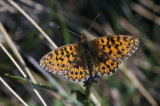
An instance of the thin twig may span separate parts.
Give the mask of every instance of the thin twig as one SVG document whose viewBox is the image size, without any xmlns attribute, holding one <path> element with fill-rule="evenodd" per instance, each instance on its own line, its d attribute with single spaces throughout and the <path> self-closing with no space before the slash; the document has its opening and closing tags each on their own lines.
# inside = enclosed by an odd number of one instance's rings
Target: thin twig
<svg viewBox="0 0 160 106">
<path fill-rule="evenodd" d="M 39 26 L 27 13 L 19 6 L 12 0 L 8 0 L 11 4 L 23 14 L 35 27 L 41 32 L 48 41 L 52 46 L 52 47 L 57 48 L 57 46 L 49 37 L 42 29 L 40 26 L 39 28 Z"/>
<path fill-rule="evenodd" d="M 21 101 L 23 104 L 23 105 L 28 106 L 26 102 L 13 90 L 2 78 L 3 77 L 0 77 L 0 81 L 6 86 L 7 89 L 8 87 L 9 91 L 10 91 L 14 94 L 12 95 L 15 95 L 17 99 Z"/>
</svg>

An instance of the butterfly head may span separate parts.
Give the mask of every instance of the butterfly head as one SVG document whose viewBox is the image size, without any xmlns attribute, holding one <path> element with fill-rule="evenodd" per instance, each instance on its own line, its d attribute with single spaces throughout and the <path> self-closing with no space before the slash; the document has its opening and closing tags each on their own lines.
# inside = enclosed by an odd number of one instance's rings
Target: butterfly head
<svg viewBox="0 0 160 106">
<path fill-rule="evenodd" d="M 82 46 L 82 47 L 87 48 L 89 48 L 90 42 L 89 40 L 84 33 L 82 33 L 80 43 Z"/>
<path fill-rule="evenodd" d="M 81 42 L 80 40 L 81 43 L 88 42 L 89 42 L 88 38 L 86 37 L 85 33 L 82 33 L 81 38 Z"/>
<path fill-rule="evenodd" d="M 82 32 L 81 39 L 87 38 L 84 32 L 83 34 Z"/>
</svg>

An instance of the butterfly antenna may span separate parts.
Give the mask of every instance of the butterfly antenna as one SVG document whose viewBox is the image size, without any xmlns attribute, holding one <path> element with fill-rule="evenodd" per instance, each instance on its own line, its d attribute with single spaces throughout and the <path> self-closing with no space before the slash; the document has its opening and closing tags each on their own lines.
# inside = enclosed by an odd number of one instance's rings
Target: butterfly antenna
<svg viewBox="0 0 160 106">
<path fill-rule="evenodd" d="M 100 16 L 100 13 L 98 13 L 98 14 L 94 19 L 88 30 L 89 31 L 98 17 Z"/>
<path fill-rule="evenodd" d="M 81 35 L 78 34 L 66 28 L 63 29 L 71 33 L 80 37 Z M 58 28 L 62 30 L 62 27 L 61 27 L 57 25 L 57 29 Z"/>
</svg>

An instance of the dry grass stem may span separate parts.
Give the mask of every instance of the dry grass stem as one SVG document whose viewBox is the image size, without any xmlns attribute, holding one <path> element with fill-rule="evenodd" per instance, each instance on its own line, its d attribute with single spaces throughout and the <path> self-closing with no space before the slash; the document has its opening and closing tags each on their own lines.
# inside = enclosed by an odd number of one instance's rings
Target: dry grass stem
<svg viewBox="0 0 160 106">
<path fill-rule="evenodd" d="M 160 71 L 160 66 L 154 66 L 152 65 L 148 62 L 144 60 L 137 58 L 134 59 L 134 64 L 137 66 L 142 68 L 148 71 L 150 71 L 154 72 L 158 74 L 160 74 L 160 73 L 159 69 Z"/>
<path fill-rule="evenodd" d="M 27 76 L 17 63 L 14 59 L 5 48 L 0 42 L 0 45 L 2 49 L 7 55 L 15 65 L 23 76 L 25 78 L 27 78 Z"/>
<path fill-rule="evenodd" d="M 159 25 L 160 25 L 160 17 L 159 17 L 156 15 L 147 10 L 140 5 L 136 3 L 133 3 L 131 6 L 132 9 L 136 12 L 145 17 L 145 18 L 150 20 L 154 22 Z"/>
<path fill-rule="evenodd" d="M 22 105 L 28 106 L 26 102 L 13 90 L 2 78 L 3 77 L 0 77 L 0 81 L 5 85 L 3 86 L 7 86 L 5 87 L 9 89 L 9 92 L 10 90 L 13 94 L 13 96 L 14 94 L 16 98 L 24 104 Z"/>
<path fill-rule="evenodd" d="M 56 44 L 51 40 L 47 34 L 43 31 L 41 27 L 39 27 L 39 26 L 27 13 L 19 6 L 12 0 L 7 0 L 18 10 L 31 22 L 42 34 L 43 36 L 44 34 L 44 36 L 48 41 L 54 48 L 55 50 L 57 48 Z"/>
<path fill-rule="evenodd" d="M 17 11 L 15 9 L 10 6 L 5 2 L 2 0 L 0 0 L 0 4 L 2 5 L 1 9 L 3 7 L 4 8 L 3 11 L 9 11 L 11 13 L 15 13 Z"/>
<path fill-rule="evenodd" d="M 128 69 L 124 64 L 126 63 L 122 63 L 120 67 L 120 68 L 125 75 L 127 75 L 132 82 L 139 90 L 149 102 L 152 106 L 158 106 L 158 104 L 155 100 L 150 94 L 143 86 L 137 78 L 132 72 L 133 70 Z"/>
<path fill-rule="evenodd" d="M 38 62 L 33 58 L 27 54 L 24 54 L 28 60 L 29 61 L 43 74 L 56 88 L 59 92 L 63 94 L 67 94 L 66 90 L 55 80 L 57 79 L 55 79 L 46 71 L 41 67 L 40 66 Z"/>
<path fill-rule="evenodd" d="M 142 35 L 141 37 L 142 34 L 138 31 L 140 30 L 137 29 L 126 20 L 125 18 L 121 17 L 120 17 L 118 22 L 119 22 L 120 25 L 125 29 L 132 34 L 140 37 L 141 39 Z M 150 39 L 146 38 L 144 42 L 146 43 L 144 43 L 146 46 L 147 47 L 151 50 L 154 51 L 156 51 L 155 45 Z"/>
<path fill-rule="evenodd" d="M 154 10 L 155 12 L 160 13 L 160 6 L 158 4 L 154 4 L 152 0 L 140 0 L 138 1 L 147 7 Z"/>
<path fill-rule="evenodd" d="M 0 45 L 3 50 L 11 60 L 15 65 L 16 66 L 23 76 L 23 77 L 27 79 L 27 76 L 26 75 L 17 63 L 9 53 L 1 43 L 0 44 Z M 43 104 L 43 105 L 47 106 L 43 99 L 42 98 L 39 93 L 36 89 L 33 89 Z"/>
<path fill-rule="evenodd" d="M 38 3 L 35 2 L 31 0 L 18 0 L 21 1 L 23 3 L 35 8 L 40 11 L 42 11 L 44 9 L 43 6 Z"/>
<path fill-rule="evenodd" d="M 1 22 L 0 23 L 0 29 L 3 34 L 5 39 L 6 39 L 6 41 L 15 55 L 19 60 L 23 66 L 25 70 L 35 85 L 37 83 L 33 76 L 32 75 L 30 71 L 22 57 L 16 47 L 14 43 L 6 31 Z"/>
</svg>

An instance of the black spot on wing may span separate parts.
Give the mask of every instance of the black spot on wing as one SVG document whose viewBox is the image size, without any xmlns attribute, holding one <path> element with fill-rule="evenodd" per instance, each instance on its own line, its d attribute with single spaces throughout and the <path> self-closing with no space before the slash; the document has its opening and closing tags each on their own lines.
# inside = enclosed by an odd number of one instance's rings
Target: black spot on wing
<svg viewBox="0 0 160 106">
<path fill-rule="evenodd" d="M 101 39 L 101 42 L 104 43 L 104 41 L 105 40 Z"/>
<path fill-rule="evenodd" d="M 114 39 L 111 37 L 110 39 L 113 45 L 115 43 Z"/>
</svg>

